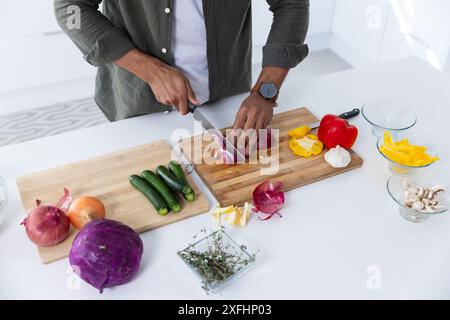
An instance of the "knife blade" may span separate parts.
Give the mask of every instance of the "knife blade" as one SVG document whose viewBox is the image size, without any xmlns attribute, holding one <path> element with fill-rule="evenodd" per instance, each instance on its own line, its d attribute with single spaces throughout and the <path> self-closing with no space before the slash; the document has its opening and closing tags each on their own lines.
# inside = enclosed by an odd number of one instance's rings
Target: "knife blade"
<svg viewBox="0 0 450 320">
<path fill-rule="evenodd" d="M 215 135 L 219 140 L 222 145 L 225 144 L 227 151 L 231 153 L 236 155 L 236 159 L 238 164 L 245 164 L 246 159 L 239 150 L 235 147 L 233 143 L 232 143 L 223 136 L 222 132 L 212 125 L 199 109 L 198 107 L 190 103 L 189 102 L 188 109 L 189 107 L 189 112 L 193 114 L 193 119 L 201 123 L 202 127 L 211 134 Z"/>
<path fill-rule="evenodd" d="M 357 108 L 353 109 L 353 110 L 340 114 L 339 117 L 343 119 L 350 119 L 359 115 L 360 114 L 360 110 Z M 320 125 L 320 121 L 316 122 L 315 122 L 308 125 L 311 129 L 312 130 L 318 128 Z"/>
</svg>

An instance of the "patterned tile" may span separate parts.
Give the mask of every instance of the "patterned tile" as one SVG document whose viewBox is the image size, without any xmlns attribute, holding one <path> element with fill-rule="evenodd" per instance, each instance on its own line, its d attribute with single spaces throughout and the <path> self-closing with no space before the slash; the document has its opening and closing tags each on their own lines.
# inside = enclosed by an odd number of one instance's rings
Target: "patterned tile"
<svg viewBox="0 0 450 320">
<path fill-rule="evenodd" d="M 97 106 L 92 97 L 78 100 L 61 103 L 56 105 L 41 107 L 15 113 L 8 114 L 0 116 L 0 147 L 3 146 L 58 134 L 65 132 L 94 126 L 109 122 Z"/>
</svg>

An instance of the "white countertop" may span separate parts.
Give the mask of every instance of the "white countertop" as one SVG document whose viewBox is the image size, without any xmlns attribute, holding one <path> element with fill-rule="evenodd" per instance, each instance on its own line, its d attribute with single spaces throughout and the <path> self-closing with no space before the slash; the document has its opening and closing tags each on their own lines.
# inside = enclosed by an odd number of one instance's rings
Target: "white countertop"
<svg viewBox="0 0 450 320">
<path fill-rule="evenodd" d="M 25 215 L 14 177 L 161 139 L 170 140 L 170 133 L 177 128 L 193 129 L 193 119 L 189 116 L 184 118 L 174 112 L 170 114 L 155 114 L 81 130 L 0 148 L 0 173 L 9 185 L 9 202 L 6 219 L 0 227 L 0 298 L 63 299 L 177 299 L 228 298 L 232 299 L 337 298 L 450 298 L 450 216 L 446 214 L 434 217 L 421 224 L 410 223 L 401 218 L 396 205 L 387 194 L 385 184 L 389 174 L 386 163 L 376 151 L 374 138 L 368 125 L 362 117 L 352 121 L 359 127 L 360 133 L 355 149 L 365 160 L 363 168 L 304 187 L 287 193 L 283 217 L 261 222 L 254 217 L 245 229 L 230 228 L 229 233 L 238 241 L 260 251 L 255 267 L 246 275 L 217 296 L 207 296 L 201 288 L 198 280 L 176 255 L 177 250 L 184 248 L 201 228 L 211 225 L 210 216 L 206 214 L 143 234 L 144 254 L 139 274 L 131 283 L 111 289 L 106 289 L 103 294 L 84 282 L 79 283 L 71 272 L 67 259 L 48 265 L 41 265 L 36 249 L 19 224 Z M 433 141 L 442 159 L 434 169 L 449 170 L 450 142 L 447 128 L 450 115 L 450 80 L 419 59 L 408 59 L 334 74 L 308 80 L 300 79 L 301 66 L 290 74 L 280 97 L 278 112 L 306 105 L 319 117 L 327 113 L 340 113 L 362 105 L 365 101 L 375 98 L 398 97 L 413 101 L 419 116 L 416 131 Z M 230 125 L 243 96 L 238 96 L 211 105 L 205 113 L 216 126 Z M 214 206 L 215 200 L 196 176 L 197 181 Z M 374 288 L 366 283 L 378 275 L 380 287 Z"/>
</svg>

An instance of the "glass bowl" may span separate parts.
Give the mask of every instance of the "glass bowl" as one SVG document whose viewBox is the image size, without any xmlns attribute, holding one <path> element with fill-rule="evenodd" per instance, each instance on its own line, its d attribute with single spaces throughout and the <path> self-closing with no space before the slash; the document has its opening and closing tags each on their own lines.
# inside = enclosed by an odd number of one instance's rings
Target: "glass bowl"
<svg viewBox="0 0 450 320">
<path fill-rule="evenodd" d="M 8 193 L 6 181 L 0 176 L 0 225 L 1 225 L 5 217 L 6 213 L 6 207 L 8 199 Z"/>
<path fill-rule="evenodd" d="M 449 184 L 448 175 L 440 175 L 438 176 L 429 172 L 427 173 L 423 172 L 413 176 L 400 176 L 394 175 L 389 178 L 387 182 L 387 189 L 389 194 L 392 198 L 399 206 L 400 215 L 405 219 L 412 222 L 422 222 L 426 220 L 431 216 L 446 212 L 450 205 L 450 193 L 448 189 Z M 419 187 L 430 188 L 438 185 L 443 187 L 446 191 L 438 196 L 438 201 L 445 206 L 445 208 L 435 213 L 429 213 L 421 212 L 405 206 L 404 202 L 405 200 L 405 192 L 409 184 L 414 187 Z"/>
<path fill-rule="evenodd" d="M 402 164 L 392 160 L 385 155 L 381 152 L 380 148 L 384 142 L 383 135 L 377 139 L 376 147 L 378 151 L 382 156 L 383 158 L 387 160 L 390 172 L 396 175 L 413 175 L 423 168 L 427 168 L 434 164 L 436 160 L 426 165 L 420 166 L 410 166 Z M 424 141 L 418 138 L 416 134 L 402 134 L 398 133 L 392 136 L 394 140 L 398 140 L 408 138 L 411 143 L 415 145 L 423 146 L 427 147 L 427 153 L 433 156 L 437 156 L 437 154 L 432 146 Z"/>
<path fill-rule="evenodd" d="M 390 131 L 393 133 L 405 131 L 413 127 L 417 122 L 417 116 L 413 110 L 409 107 L 407 102 L 396 99 L 381 99 L 379 100 L 372 100 L 365 103 L 361 109 L 361 113 L 364 118 L 372 127 L 372 132 L 374 136 L 379 137 L 386 131 Z"/>
<path fill-rule="evenodd" d="M 242 277 L 254 264 L 256 260 L 254 255 L 249 254 L 246 247 L 238 244 L 224 231 L 217 230 L 205 237 L 190 245 L 177 253 L 178 255 L 194 273 L 198 276 L 202 283 L 202 288 L 208 293 L 218 293 L 233 281 Z M 225 254 L 219 254 L 220 257 L 227 255 L 228 259 L 233 259 L 228 261 L 233 261 L 233 267 L 228 269 L 229 270 L 226 274 L 221 270 L 214 268 L 216 277 L 208 276 L 212 272 L 211 265 L 215 266 L 215 263 L 218 262 L 216 252 L 219 247 L 218 243 L 220 243 L 220 247 Z M 203 258 L 199 259 L 199 253 L 207 253 L 214 258 L 212 263 L 207 263 L 208 260 Z M 211 278 L 218 278 L 217 275 L 220 275 L 221 280 L 211 280 Z M 195 266 L 193 263 L 205 262 Z M 211 251 L 213 254 L 209 254 Z"/>
</svg>

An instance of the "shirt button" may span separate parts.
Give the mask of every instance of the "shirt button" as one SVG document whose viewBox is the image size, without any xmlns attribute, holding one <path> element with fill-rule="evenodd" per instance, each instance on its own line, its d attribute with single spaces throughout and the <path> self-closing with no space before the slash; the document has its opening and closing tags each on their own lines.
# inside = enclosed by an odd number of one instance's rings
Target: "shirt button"
<svg viewBox="0 0 450 320">
<path fill-rule="evenodd" d="M 169 8 L 165 8 L 165 10 L 164 10 L 166 14 L 170 14 L 171 13 L 171 9 Z"/>
<path fill-rule="evenodd" d="M 166 48 L 162 48 L 162 50 L 161 50 L 163 54 L 166 54 L 167 53 L 167 49 Z"/>
</svg>

